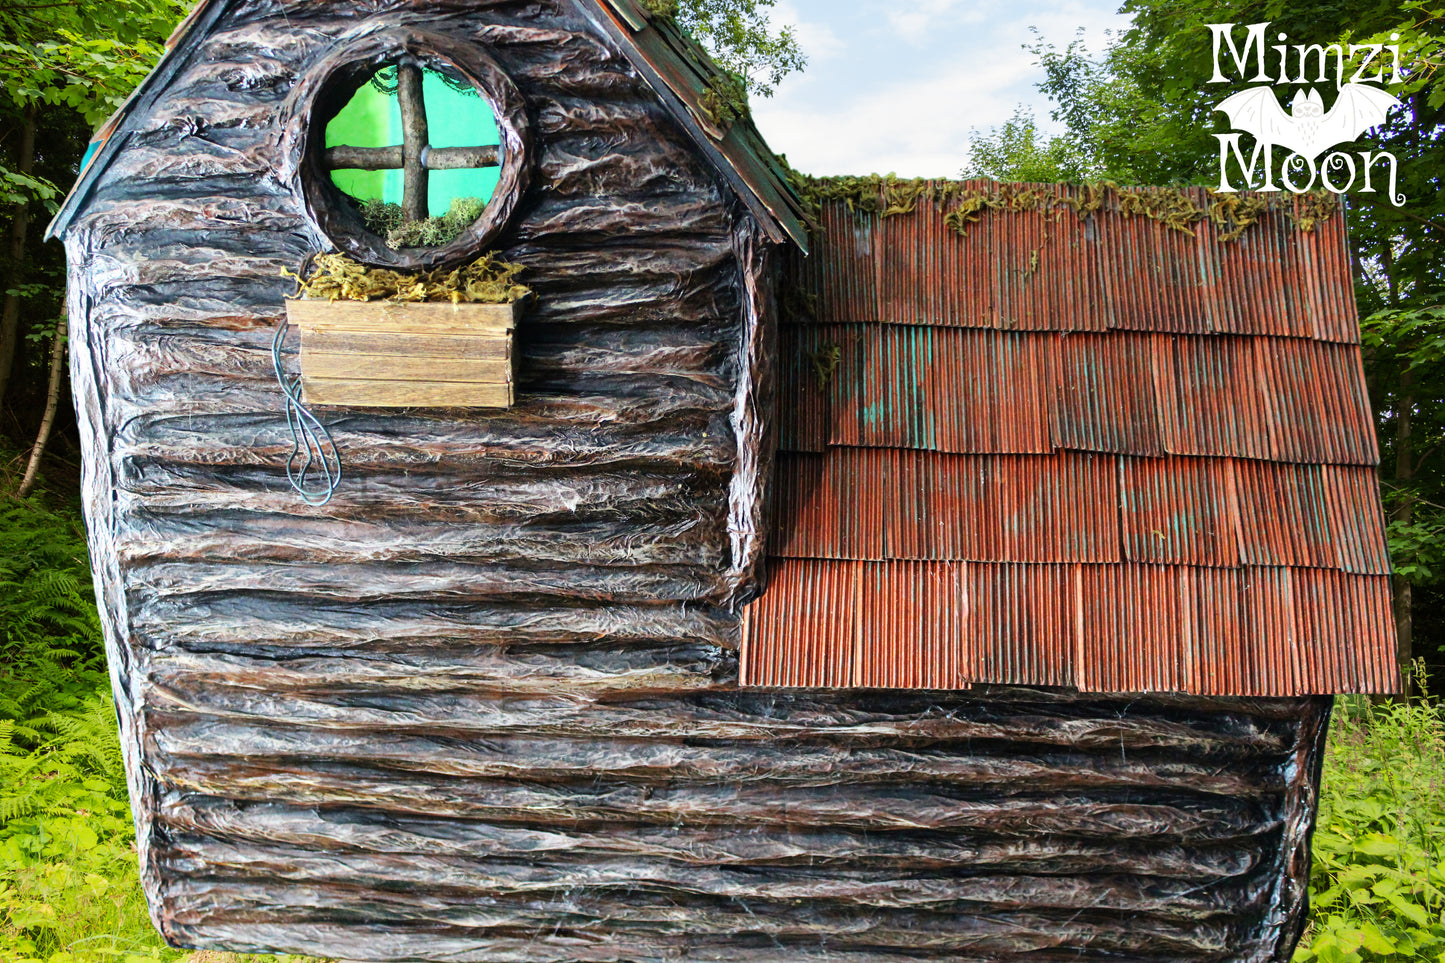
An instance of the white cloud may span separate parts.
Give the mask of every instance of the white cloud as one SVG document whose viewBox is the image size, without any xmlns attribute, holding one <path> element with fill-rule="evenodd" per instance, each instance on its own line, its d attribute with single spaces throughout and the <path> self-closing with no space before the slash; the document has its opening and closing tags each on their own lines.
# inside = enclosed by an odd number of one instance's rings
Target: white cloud
<svg viewBox="0 0 1445 963">
<path fill-rule="evenodd" d="M 879 76 L 874 90 L 862 96 L 836 96 L 832 105 L 815 96 L 805 104 L 791 105 L 782 97 L 754 104 L 754 113 L 760 128 L 774 149 L 786 153 L 793 164 L 806 172 L 821 174 L 895 172 L 907 176 L 955 177 L 966 155 L 969 128 L 1000 124 L 1010 116 L 1018 99 L 1014 91 L 1032 75 L 1028 64 L 999 57 L 990 61 L 950 65 L 931 76 L 895 80 Z"/>
<path fill-rule="evenodd" d="M 884 15 L 893 32 L 910 44 L 921 44 L 932 38 L 937 30 L 948 25 L 957 18 L 950 16 L 957 8 L 963 7 L 967 9 L 976 5 L 965 3 L 961 0 L 908 0 L 904 3 L 888 2 Z"/>
<path fill-rule="evenodd" d="M 774 9 L 794 23 L 809 23 L 828 34 L 827 55 L 811 61 L 805 73 L 784 80 L 774 98 L 756 100 L 752 107 L 760 129 L 774 149 L 785 154 L 797 168 L 816 175 L 893 171 L 904 176 L 955 177 L 965 162 L 970 129 L 1001 125 L 1021 102 L 1031 106 L 1041 122 L 1047 122 L 1048 104 L 1034 86 L 1043 74 L 1021 46 L 1034 40 L 1028 26 L 1037 26 L 1047 40 L 1063 47 L 1082 25 L 1094 50 L 1104 47 L 1104 28 L 1125 26 L 1128 19 L 1112 13 L 1112 8 L 1079 0 L 1047 5 L 1041 0 L 914 0 L 900 13 L 896 3 L 828 3 L 824 0 L 786 0 Z"/>
<path fill-rule="evenodd" d="M 792 26 L 798 42 L 810 65 L 827 62 L 839 56 L 846 51 L 847 45 L 827 22 L 803 17 L 793 4 L 783 0 L 772 8 L 770 18 L 775 27 Z"/>
</svg>

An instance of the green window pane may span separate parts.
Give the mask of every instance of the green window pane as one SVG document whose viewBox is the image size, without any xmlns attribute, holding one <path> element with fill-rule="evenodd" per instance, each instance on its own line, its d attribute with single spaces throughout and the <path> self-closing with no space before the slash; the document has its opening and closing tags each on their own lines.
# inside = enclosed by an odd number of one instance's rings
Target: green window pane
<svg viewBox="0 0 1445 963">
<path fill-rule="evenodd" d="M 425 70 L 423 77 L 423 92 L 427 109 L 430 144 L 435 147 L 479 146 L 500 143 L 500 131 L 492 110 L 484 99 L 471 90 L 456 90 L 437 71 Z M 325 146 L 386 147 L 403 143 L 401 113 L 395 90 L 387 92 L 370 83 L 363 85 L 326 128 Z M 455 198 L 490 199 L 499 181 L 500 169 L 495 167 L 475 170 L 432 171 L 429 177 L 428 210 L 434 217 L 446 212 Z M 403 172 L 399 170 L 379 171 L 339 170 L 332 172 L 333 183 L 345 193 L 359 200 L 377 200 L 400 205 L 403 193 Z"/>
</svg>

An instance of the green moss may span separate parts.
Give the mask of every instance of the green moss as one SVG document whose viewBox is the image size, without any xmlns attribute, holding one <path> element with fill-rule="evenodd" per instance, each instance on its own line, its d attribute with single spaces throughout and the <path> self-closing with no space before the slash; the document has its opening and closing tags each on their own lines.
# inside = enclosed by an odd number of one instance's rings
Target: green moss
<svg viewBox="0 0 1445 963">
<path fill-rule="evenodd" d="M 675 20 L 679 11 L 679 0 L 640 0 L 640 4 L 652 18 L 670 21 Z"/>
<path fill-rule="evenodd" d="M 454 198 L 446 214 L 419 221 L 402 223 L 390 229 L 385 235 L 389 246 L 395 249 L 414 247 L 433 247 L 442 246 L 454 240 L 476 222 L 484 210 L 486 202 L 478 198 Z"/>
<path fill-rule="evenodd" d="M 701 108 L 718 127 L 726 129 L 738 121 L 748 118 L 750 114 L 746 84 L 742 78 L 729 72 L 717 73 L 709 82 L 701 99 Z"/>
<path fill-rule="evenodd" d="M 475 197 L 453 198 L 446 213 L 420 221 L 406 222 L 400 205 L 379 200 L 359 201 L 357 207 L 367 230 L 386 239 L 388 246 L 396 250 L 412 247 L 433 247 L 444 246 L 457 238 L 479 218 L 485 209 L 486 201 Z"/>
<path fill-rule="evenodd" d="M 1339 211 L 1339 200 L 1326 192 L 1267 198 L 1251 195 L 1209 193 L 1209 203 L 1201 205 L 1190 192 L 1174 187 L 1124 187 L 1107 181 L 1085 184 L 1063 197 L 1050 185 L 995 183 L 980 188 L 979 182 L 899 178 L 894 174 L 816 178 L 789 170 L 789 180 L 803 204 L 805 215 L 817 231 L 822 203 L 843 201 L 849 210 L 882 217 L 914 213 L 920 203 L 931 203 L 944 213 L 945 223 L 960 236 L 966 234 L 969 226 L 990 211 L 1046 211 L 1061 216 L 1066 211 L 1084 219 L 1106 209 L 1125 217 L 1145 217 L 1192 236 L 1198 224 L 1209 220 L 1219 227 L 1218 241 L 1234 241 L 1269 212 L 1278 212 L 1292 218 L 1298 229 L 1307 232 Z"/>
<path fill-rule="evenodd" d="M 509 303 L 530 296 L 531 290 L 515 280 L 524 267 L 503 260 L 489 253 L 462 267 L 411 274 L 363 265 L 341 254 L 324 254 L 316 258 L 312 272 L 305 279 L 283 269 L 283 275 L 297 278 L 298 297 L 320 300 L 479 303 Z"/>
<path fill-rule="evenodd" d="M 389 203 L 379 199 L 358 201 L 357 207 L 367 231 L 385 238 L 388 233 L 402 224 L 404 220 L 401 205 L 394 203 Z"/>
</svg>

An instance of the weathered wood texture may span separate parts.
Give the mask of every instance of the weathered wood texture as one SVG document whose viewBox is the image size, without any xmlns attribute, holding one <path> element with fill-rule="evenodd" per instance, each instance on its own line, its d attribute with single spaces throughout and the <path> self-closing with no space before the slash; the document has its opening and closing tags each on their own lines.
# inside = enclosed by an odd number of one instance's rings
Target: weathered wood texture
<svg viewBox="0 0 1445 963">
<path fill-rule="evenodd" d="M 760 548 L 770 445 L 773 254 L 655 97 L 568 1 L 253 0 L 232 5 L 158 98 L 115 136 L 129 138 L 69 233 L 74 375 L 91 546 L 120 713 L 146 893 L 165 936 L 191 946 L 292 950 L 336 958 L 517 961 L 1034 959 L 1283 960 L 1300 925 L 1323 702 L 1105 700 L 1012 689 L 945 694 L 738 692 L 734 603 L 748 594 Z M 408 23 L 486 44 L 528 99 L 537 165 L 501 251 L 526 266 L 539 299 L 517 330 L 517 406 L 503 412 L 355 409 L 327 414 L 348 475 L 329 505 L 305 506 L 285 485 L 289 441 L 268 347 L 291 285 L 278 275 L 326 244 L 306 217 L 297 178 L 294 85 L 338 43 L 367 30 Z"/>
<path fill-rule="evenodd" d="M 307 404 L 371 407 L 441 406 L 446 407 L 509 407 L 513 402 L 513 337 L 517 304 L 393 304 L 386 302 L 291 300 L 286 303 L 287 318 L 301 332 L 299 361 L 304 397 Z"/>
</svg>

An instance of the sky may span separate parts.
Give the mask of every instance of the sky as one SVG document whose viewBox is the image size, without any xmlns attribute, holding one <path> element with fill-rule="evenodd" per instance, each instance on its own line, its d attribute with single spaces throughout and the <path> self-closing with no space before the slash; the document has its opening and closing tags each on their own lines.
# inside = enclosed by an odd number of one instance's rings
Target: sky
<svg viewBox="0 0 1445 963">
<path fill-rule="evenodd" d="M 1001 126 L 1021 103 L 1028 105 L 1043 126 L 1052 130 L 1047 99 L 1033 86 L 1043 77 L 1033 55 L 1021 48 L 1035 41 L 1030 26 L 1062 50 L 1082 26 L 1089 49 L 1099 51 L 1107 42 L 1106 30 L 1126 29 L 1129 18 L 1117 14 L 1117 0 L 780 0 L 771 13 L 775 24 L 793 24 L 809 63 L 803 72 L 784 79 L 772 98 L 752 97 L 753 117 L 770 146 L 799 170 L 816 175 L 890 173 L 913 177 L 956 177 L 966 160 L 970 129 Z"/>
</svg>

